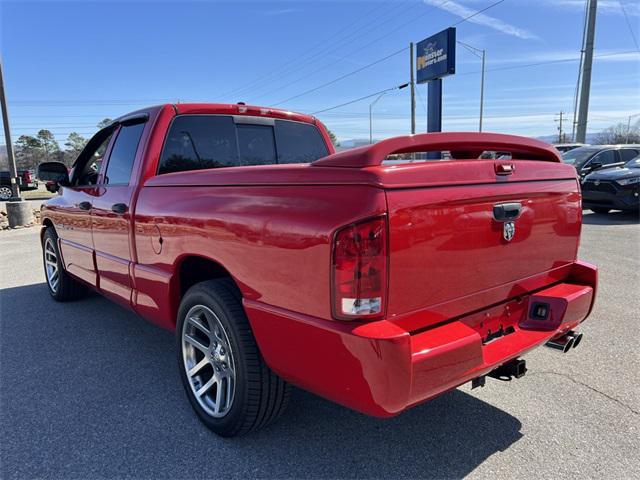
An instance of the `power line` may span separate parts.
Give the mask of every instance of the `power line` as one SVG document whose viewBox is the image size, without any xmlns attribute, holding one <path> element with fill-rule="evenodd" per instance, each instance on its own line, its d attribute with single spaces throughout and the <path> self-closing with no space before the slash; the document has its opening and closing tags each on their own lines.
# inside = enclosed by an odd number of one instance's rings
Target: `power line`
<svg viewBox="0 0 640 480">
<path fill-rule="evenodd" d="M 527 64 L 492 68 L 485 71 L 489 72 L 502 71 L 546 65 L 562 63 L 572 62 L 580 60 L 580 57 L 573 57 L 575 58 L 570 58 L 546 61 L 539 62 Z M 596 58 L 612 57 L 615 56 L 626 55 L 636 53 L 635 51 L 623 51 L 621 52 L 617 52 L 605 54 L 595 55 L 593 56 Z M 456 73 L 456 75 L 468 75 L 482 72 L 479 70 L 475 71 Z"/>
<path fill-rule="evenodd" d="M 621 0 L 617 0 L 621 8 L 623 13 L 631 36 L 635 45 L 637 51 L 640 52 L 640 47 L 639 45 L 631 24 L 630 20 L 627 13 Z"/>
<path fill-rule="evenodd" d="M 281 104 L 298 98 L 335 83 L 348 77 L 358 73 L 364 70 L 382 62 L 390 58 L 403 52 L 409 48 L 404 46 L 403 48 L 395 52 L 375 61 L 368 64 L 355 70 L 343 75 L 333 80 L 324 83 L 311 89 L 305 91 L 301 93 L 280 101 L 272 105 L 276 106 Z"/>
<path fill-rule="evenodd" d="M 498 1 L 472 14 L 451 25 L 453 27 L 458 25 L 494 7 L 504 2 L 506 0 L 498 0 Z"/>
<path fill-rule="evenodd" d="M 384 16 L 395 10 L 397 6 L 393 6 L 382 15 L 374 17 L 373 22 L 363 24 L 354 30 L 354 23 L 349 23 L 332 35 L 332 40 L 328 43 L 324 40 L 317 43 L 310 48 L 276 68 L 272 70 L 265 76 L 256 79 L 240 87 L 232 89 L 222 94 L 222 97 L 230 95 L 238 95 L 253 87 L 254 85 L 263 83 L 267 79 L 275 77 L 279 77 L 289 72 L 299 63 L 304 63 L 312 51 L 319 47 L 326 47 L 318 52 L 318 55 L 330 50 L 333 45 L 342 43 L 350 37 L 368 26 Z M 380 6 L 373 9 L 355 22 L 356 23 L 369 16 L 380 8 L 385 6 L 384 1 Z M 341 38 L 340 35 L 349 29 L 349 34 Z M 329 45 L 329 50 L 326 49 Z"/>
<path fill-rule="evenodd" d="M 333 66 L 334 62 L 326 64 L 321 67 L 290 82 L 260 95 L 256 98 L 261 98 L 290 86 L 311 76 Z M 410 20 L 403 23 L 379 37 L 368 41 L 367 45 L 371 45 L 378 42 L 394 33 L 398 30 L 405 27 L 407 25 L 416 21 L 429 13 L 431 9 L 435 8 L 436 6 L 431 6 L 428 10 Z M 362 49 L 362 47 L 358 47 L 350 51 L 343 57 L 346 58 Z M 451 0 L 446 0 L 437 6 L 442 6 Z M 361 35 L 355 38 L 361 37 Z M 274 104 L 278 106 L 278 103 Z"/>
<path fill-rule="evenodd" d="M 580 60 L 580 57 L 569 58 L 532 63 L 526 64 L 492 68 L 485 71 L 489 72 L 512 70 L 562 63 L 572 62 Z M 75 115 L 62 114 L 60 115 L 12 115 L 12 117 L 33 118 L 97 118 L 104 117 L 105 113 L 97 113 L 99 114 Z M 631 51 L 626 51 L 598 54 L 593 58 L 605 58 L 638 53 L 634 50 Z M 62 106 L 70 106 L 75 105 L 74 101 L 68 100 L 55 101 L 65 104 Z M 480 69 L 476 71 L 462 72 L 457 73 L 457 75 L 468 75 L 480 73 Z M 35 105 L 41 106 L 50 101 L 36 100 L 38 101 L 30 101 Z M 405 46 L 402 50 L 395 52 L 390 55 L 395 55 L 409 48 Z M 85 103 L 85 105 L 91 106 L 96 105 L 103 105 L 100 103 Z M 100 101 L 84 100 L 81 102 L 98 102 Z M 383 58 L 378 61 L 383 61 Z M 363 69 L 368 66 L 364 66 Z"/>
<path fill-rule="evenodd" d="M 379 62 L 375 62 L 366 66 L 344 75 L 333 81 L 328 82 L 320 86 L 301 93 L 297 95 L 278 102 L 272 105 L 276 106 L 312 92 L 329 85 L 349 76 L 365 69 Z M 407 25 L 416 21 L 428 13 L 430 12 L 428 11 L 406 22 L 392 30 L 368 43 L 370 44 L 374 43 L 382 39 L 387 37 L 399 29 L 403 28 Z M 452 27 L 460 24 L 479 14 L 504 2 L 506 0 L 498 0 L 498 1 L 470 15 L 451 25 Z M 445 0 L 437 5 L 432 5 L 431 8 L 441 7 L 451 0 Z M 403 49 L 390 56 L 403 52 L 406 48 Z M 322 67 L 322 68 L 311 73 L 315 73 L 327 67 Z M 285 85 L 288 86 L 297 81 L 295 81 Z M 306 76 L 299 79 L 303 80 L 309 76 Z"/>
<path fill-rule="evenodd" d="M 363 100 L 389 91 L 396 90 L 406 87 L 409 84 L 404 84 L 393 87 L 384 89 L 368 95 L 337 105 L 324 109 L 313 112 L 310 114 L 314 115 L 332 110 L 348 105 L 358 102 Z"/>
</svg>

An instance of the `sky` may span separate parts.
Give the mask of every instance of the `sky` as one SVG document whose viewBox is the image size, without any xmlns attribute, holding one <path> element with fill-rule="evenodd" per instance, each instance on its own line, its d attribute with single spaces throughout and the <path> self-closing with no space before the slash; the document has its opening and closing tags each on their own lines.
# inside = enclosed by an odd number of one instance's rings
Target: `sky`
<svg viewBox="0 0 640 480">
<path fill-rule="evenodd" d="M 369 137 L 369 104 L 378 97 L 370 95 L 409 81 L 409 42 L 417 42 L 493 4 L 497 0 L 295 1 L 67 1 L 0 0 L 0 43 L 13 138 L 48 128 L 62 144 L 72 130 L 89 138 L 102 118 L 113 118 L 146 105 L 183 101 L 238 102 L 312 113 L 365 97 L 369 97 L 316 115 L 344 142 Z M 558 112 L 566 112 L 570 134 L 584 18 L 585 0 L 506 0 L 457 25 L 457 39 L 486 52 L 485 109 L 484 130 L 531 136 L 556 135 Z M 636 0 L 599 0 L 588 132 L 596 132 L 615 123 L 640 120 L 640 3 Z M 481 60 L 459 45 L 457 52 L 456 74 L 443 79 L 443 131 L 475 131 L 478 127 Z M 374 139 L 405 134 L 410 132 L 410 105 L 409 88 L 387 91 L 372 107 Z M 417 132 L 426 131 L 426 84 L 417 85 Z"/>
</svg>

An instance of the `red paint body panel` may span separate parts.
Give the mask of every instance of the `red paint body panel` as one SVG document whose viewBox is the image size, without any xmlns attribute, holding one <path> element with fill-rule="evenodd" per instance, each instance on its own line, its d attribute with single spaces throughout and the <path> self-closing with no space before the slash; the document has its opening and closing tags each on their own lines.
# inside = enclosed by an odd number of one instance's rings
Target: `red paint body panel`
<svg viewBox="0 0 640 480">
<path fill-rule="evenodd" d="M 504 135 L 467 133 L 417 135 L 386 140 L 374 145 L 335 154 L 325 130 L 318 126 L 332 155 L 308 164 L 224 168 L 155 175 L 167 131 L 176 114 L 224 114 L 274 117 L 318 124 L 313 117 L 272 109 L 241 105 L 181 104 L 155 107 L 142 111 L 149 116 L 136 156 L 130 185 L 67 189 L 43 207 L 42 219 L 57 228 L 65 264 L 69 272 L 160 326 L 173 330 L 181 295 L 180 272 L 185 259 L 197 257 L 212 261 L 228 272 L 242 293 L 244 305 L 261 352 L 269 366 L 286 380 L 349 407 L 376 416 L 390 416 L 483 374 L 576 326 L 587 317 L 593 305 L 597 280 L 596 267 L 576 261 L 581 225 L 580 193 L 574 168 L 560 163 L 555 149 L 539 141 Z M 388 264 L 386 315 L 371 321 L 340 321 L 332 318 L 331 265 L 334 232 L 350 223 L 381 216 L 387 222 Z M 382 163 L 387 155 L 427 149 L 470 153 L 489 149 L 511 151 L 513 160 L 464 159 L 389 166 Z M 494 218 L 493 205 L 506 202 L 522 204 L 512 241 L 503 239 L 503 224 Z M 547 302 L 551 308 L 550 322 L 540 324 L 528 317 L 532 302 Z M 128 212 L 115 216 L 109 208 L 114 203 L 127 203 Z M 501 328 L 510 333 L 489 342 L 482 341 Z M 92 202 L 91 212 L 77 210 L 77 204 L 84 200 Z"/>
</svg>

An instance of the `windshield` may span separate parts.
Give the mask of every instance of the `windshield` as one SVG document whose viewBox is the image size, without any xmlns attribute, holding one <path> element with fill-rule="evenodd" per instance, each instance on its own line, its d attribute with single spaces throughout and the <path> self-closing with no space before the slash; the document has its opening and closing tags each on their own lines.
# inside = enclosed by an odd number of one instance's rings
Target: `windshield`
<svg viewBox="0 0 640 480">
<path fill-rule="evenodd" d="M 624 165 L 627 168 L 640 168 L 640 155 L 635 157 L 629 161 Z"/>
<path fill-rule="evenodd" d="M 573 165 L 577 168 L 583 165 L 592 155 L 598 151 L 597 149 L 580 147 L 580 148 L 573 149 L 562 154 L 563 162 L 569 164 Z"/>
</svg>

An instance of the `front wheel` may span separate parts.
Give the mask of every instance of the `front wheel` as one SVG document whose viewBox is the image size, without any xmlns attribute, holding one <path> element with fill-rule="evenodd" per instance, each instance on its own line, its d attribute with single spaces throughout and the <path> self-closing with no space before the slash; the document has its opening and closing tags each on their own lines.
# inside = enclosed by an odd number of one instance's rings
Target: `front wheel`
<svg viewBox="0 0 640 480">
<path fill-rule="evenodd" d="M 178 359 L 182 382 L 190 402 L 201 421 L 218 435 L 225 437 L 239 436 L 262 427 L 279 417 L 285 408 L 290 394 L 290 387 L 267 367 L 259 351 L 240 300 L 240 295 L 233 283 L 227 280 L 210 280 L 191 287 L 184 296 L 179 309 L 176 336 L 178 347 Z"/>
<path fill-rule="evenodd" d="M 80 298 L 86 294 L 86 287 L 67 273 L 62 263 L 58 245 L 58 238 L 55 230 L 51 227 L 47 227 L 43 235 L 42 243 L 43 253 L 43 260 L 45 277 L 50 294 L 57 301 L 61 302 L 74 300 Z"/>
<path fill-rule="evenodd" d="M 591 208 L 592 211 L 597 214 L 608 214 L 610 210 L 609 208 Z"/>
</svg>

